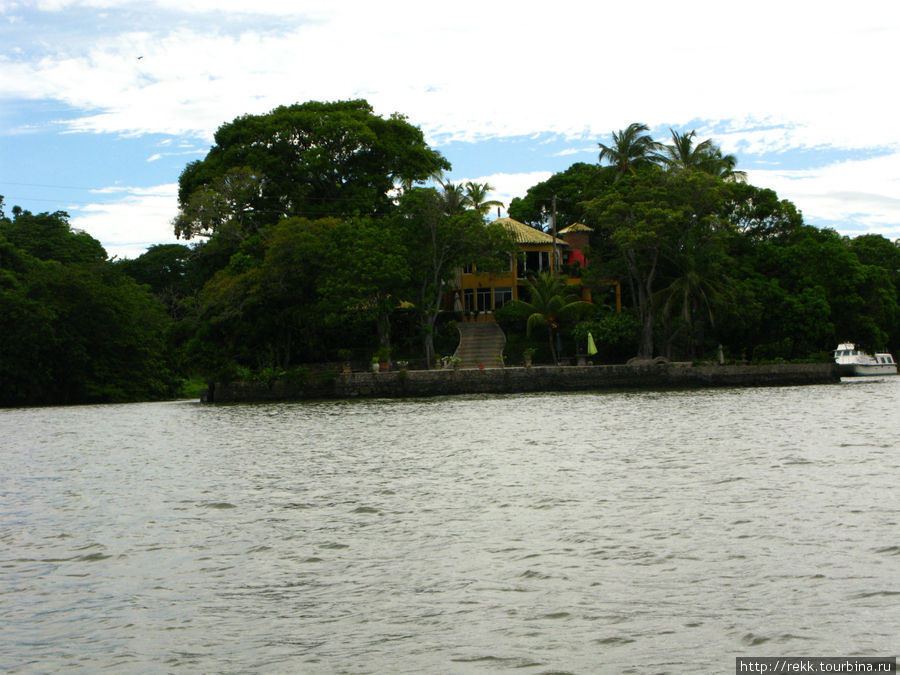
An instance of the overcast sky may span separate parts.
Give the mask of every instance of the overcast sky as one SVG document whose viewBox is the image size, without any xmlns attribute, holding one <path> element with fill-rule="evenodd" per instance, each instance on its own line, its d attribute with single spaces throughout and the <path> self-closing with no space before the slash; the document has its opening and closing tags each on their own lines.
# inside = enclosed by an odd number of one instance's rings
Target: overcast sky
<svg viewBox="0 0 900 675">
<path fill-rule="evenodd" d="M 597 144 L 635 120 L 649 125 L 656 140 L 668 140 L 669 128 L 696 131 L 737 156 L 750 181 L 796 203 L 808 223 L 852 236 L 869 232 L 900 238 L 900 97 L 894 75 L 900 51 L 900 14 L 891 2 L 720 1 L 576 2 L 531 3 L 464 0 L 452 3 L 273 0 L 161 0 L 0 0 L 0 188 L 8 214 L 14 204 L 34 212 L 68 210 L 73 224 L 101 240 L 110 255 L 133 258 L 154 243 L 171 242 L 177 179 L 186 162 L 204 157 L 216 127 L 246 113 L 263 114 L 280 105 L 310 100 L 367 99 L 380 115 L 402 112 L 453 165 L 450 179 L 488 181 L 504 203 L 576 161 L 597 162 Z"/>
</svg>

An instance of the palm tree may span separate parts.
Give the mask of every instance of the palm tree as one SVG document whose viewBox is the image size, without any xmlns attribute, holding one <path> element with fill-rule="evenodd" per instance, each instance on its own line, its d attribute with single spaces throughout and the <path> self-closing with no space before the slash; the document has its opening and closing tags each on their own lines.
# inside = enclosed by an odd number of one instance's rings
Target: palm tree
<svg viewBox="0 0 900 675">
<path fill-rule="evenodd" d="M 439 181 L 442 191 L 441 196 L 445 213 L 449 215 L 458 215 L 464 211 L 466 206 L 466 195 L 462 185 L 448 181 Z"/>
<path fill-rule="evenodd" d="M 465 192 L 464 203 L 484 217 L 493 206 L 502 207 L 503 203 L 496 200 L 487 200 L 487 194 L 495 189 L 488 183 L 481 184 L 470 181 L 465 183 Z"/>
<path fill-rule="evenodd" d="M 708 318 L 711 327 L 715 327 L 714 308 L 722 305 L 728 298 L 732 282 L 726 271 L 727 267 L 721 239 L 710 232 L 704 237 L 695 232 L 688 237 L 671 256 L 677 272 L 670 285 L 659 292 L 658 297 L 662 302 L 661 315 L 666 325 L 675 311 L 679 311 L 688 334 L 687 338 L 689 358 L 696 359 L 698 345 L 702 350 L 704 317 Z"/>
<path fill-rule="evenodd" d="M 548 328 L 549 344 L 553 363 L 559 365 L 555 344 L 555 331 L 560 321 L 575 317 L 593 307 L 590 303 L 578 299 L 572 287 L 567 285 L 565 277 L 555 277 L 547 273 L 542 273 L 538 278 L 527 282 L 530 301 L 517 300 L 507 304 L 524 317 L 527 317 L 526 334 L 530 336 L 534 328 L 543 325 Z"/>
<path fill-rule="evenodd" d="M 714 157 L 714 153 L 718 150 L 712 140 L 708 139 L 695 145 L 694 140 L 697 131 L 693 130 L 687 133 L 679 133 L 670 128 L 672 139 L 672 145 L 663 145 L 657 156 L 660 162 L 670 170 L 676 171 L 697 170 L 703 170 Z"/>
<path fill-rule="evenodd" d="M 747 175 L 745 171 L 735 170 L 737 159 L 733 154 L 723 155 L 717 148 L 716 164 L 710 172 L 728 182 L 738 182 L 745 183 L 747 180 Z"/>
<path fill-rule="evenodd" d="M 600 162 L 608 161 L 610 166 L 615 167 L 617 171 L 615 180 L 617 181 L 627 174 L 634 174 L 635 170 L 641 166 L 652 163 L 660 146 L 648 133 L 649 127 L 641 123 L 632 123 L 624 130 L 612 133 L 612 145 L 608 146 L 602 143 L 598 144 L 600 148 L 599 158 Z"/>
<path fill-rule="evenodd" d="M 737 160 L 734 155 L 724 155 L 719 147 L 710 138 L 694 145 L 695 130 L 685 133 L 680 133 L 670 128 L 672 139 L 672 145 L 663 145 L 654 157 L 671 171 L 682 171 L 697 170 L 706 172 L 732 182 L 746 180 L 746 173 L 742 171 L 735 171 Z"/>
</svg>

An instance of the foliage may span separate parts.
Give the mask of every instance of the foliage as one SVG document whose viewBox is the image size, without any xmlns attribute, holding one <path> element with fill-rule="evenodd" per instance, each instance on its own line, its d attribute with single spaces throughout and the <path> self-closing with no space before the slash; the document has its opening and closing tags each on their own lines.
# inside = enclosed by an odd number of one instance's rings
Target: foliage
<svg viewBox="0 0 900 675">
<path fill-rule="evenodd" d="M 459 210 L 456 191 L 445 186 L 443 192 L 420 188 L 409 191 L 401 199 L 396 223 L 402 232 L 409 253 L 410 277 L 410 296 L 418 308 L 426 363 L 430 368 L 434 362 L 434 338 L 435 326 L 441 310 L 446 285 L 460 266 L 473 264 L 483 271 L 497 271 L 511 264 L 510 257 L 515 251 L 514 242 L 506 229 L 496 224 L 484 225 L 482 217 L 476 210 Z"/>
<path fill-rule="evenodd" d="M 165 342 L 170 322 L 161 304 L 148 291 L 123 274 L 119 268 L 99 256 L 94 245 L 78 232 L 64 233 L 68 226 L 63 214 L 40 214 L 34 217 L 24 211 L 15 218 L 42 225 L 32 229 L 28 247 L 66 260 L 38 259 L 5 238 L 11 221 L 0 220 L 0 405 L 126 401 L 168 397 L 177 394 L 180 384 Z M 41 245 L 46 237 L 47 247 Z"/>
<path fill-rule="evenodd" d="M 666 173 L 653 166 L 617 181 L 613 188 L 585 205 L 591 220 L 598 228 L 607 232 L 610 244 L 619 252 L 625 264 L 638 318 L 642 325 L 638 357 L 652 359 L 658 306 L 657 295 L 661 287 L 661 261 L 666 254 L 673 256 L 690 243 L 692 235 L 700 228 L 712 236 L 725 226 L 719 217 L 723 197 L 718 179 L 696 172 Z"/>
<path fill-rule="evenodd" d="M 626 361 L 634 355 L 636 348 L 640 325 L 632 314 L 610 312 L 595 320 L 579 322 L 574 328 L 573 335 L 580 345 L 586 345 L 589 332 L 598 350 L 596 358 L 601 362 L 613 363 Z"/>
<path fill-rule="evenodd" d="M 397 185 L 424 180 L 439 170 L 450 168 L 445 158 L 425 144 L 422 132 L 397 113 L 386 119 L 374 114 L 371 106 L 363 100 L 326 103 L 312 101 L 278 108 L 265 115 L 246 115 L 220 127 L 215 134 L 215 144 L 204 159 L 189 164 L 179 178 L 179 203 L 181 212 L 175 223 L 176 234 L 185 237 L 218 232 L 225 223 L 235 223 L 237 233 L 253 232 L 284 217 L 305 217 L 313 220 L 325 217 L 380 216 L 392 210 L 392 192 Z"/>
<path fill-rule="evenodd" d="M 137 258 L 116 261 L 116 265 L 127 275 L 134 279 L 137 283 L 146 285 L 165 307 L 172 318 L 177 320 L 185 318 L 190 311 L 190 304 L 186 301 L 196 295 L 202 286 L 203 279 L 201 271 L 196 262 L 196 252 L 183 244 L 159 244 L 150 247 L 146 252 Z"/>
<path fill-rule="evenodd" d="M 606 179 L 598 166 L 577 162 L 564 171 L 553 175 L 548 179 L 529 188 L 525 196 L 521 198 L 514 198 L 510 204 L 509 216 L 538 229 L 543 229 L 550 218 L 553 196 L 557 196 L 557 230 L 562 229 L 577 222 L 583 221 L 585 217 L 582 203 L 588 195 L 596 192 Z"/>
<path fill-rule="evenodd" d="M 725 207 L 725 216 L 737 230 L 743 234 L 749 243 L 752 243 L 786 237 L 803 226 L 802 216 L 793 204 L 786 200 L 779 200 L 774 190 L 761 188 L 745 183 L 738 182 L 727 187 L 728 195 Z"/>
<path fill-rule="evenodd" d="M 675 172 L 686 171 L 701 171 L 734 182 L 743 182 L 746 178 L 745 172 L 735 170 L 736 158 L 732 155 L 724 155 L 719 147 L 709 138 L 695 145 L 696 130 L 683 133 L 670 129 L 672 140 L 671 145 L 658 145 L 654 156 L 667 170 Z"/>
<path fill-rule="evenodd" d="M 230 168 L 189 192 L 182 201 L 180 210 L 173 223 L 175 233 L 178 238 L 190 239 L 196 236 L 208 237 L 229 227 L 229 235 L 241 238 L 246 234 L 255 232 L 261 224 L 267 220 L 267 214 L 257 212 L 266 186 L 266 179 L 261 173 L 249 167 L 240 166 Z"/>
<path fill-rule="evenodd" d="M 490 184 L 439 182 L 439 190 L 415 186 L 449 164 L 425 144 L 421 132 L 400 116 L 378 118 L 364 100 L 284 106 L 264 116 L 244 116 L 222 126 L 207 157 L 186 167 L 179 181 L 179 215 L 173 226 L 181 237 L 203 239 L 189 248 L 179 244 L 156 245 L 134 260 L 109 261 L 99 241 L 70 227 L 65 212 L 34 214 L 15 207 L 7 218 L 0 197 L 0 405 L 136 400 L 177 395 L 183 371 L 213 380 L 317 378 L 307 364 L 390 348 L 403 361 L 421 347 L 430 366 L 436 349 L 451 354 L 459 338 L 450 313 L 442 311 L 445 290 L 461 265 L 474 264 L 485 272 L 507 270 L 516 249 L 506 229 L 483 222 L 492 205 Z M 826 357 L 838 341 L 850 340 L 870 349 L 900 349 L 900 246 L 875 234 L 846 239 L 833 231 L 806 226 L 798 209 L 771 190 L 746 184 L 734 161 L 713 143 L 673 130 L 670 146 L 654 142 L 644 125 L 634 124 L 614 134 L 610 146 L 601 145 L 601 165 L 576 164 L 533 187 L 510 205 L 510 216 L 542 229 L 556 196 L 558 228 L 582 221 L 592 227 L 588 265 L 581 278 L 600 300 L 613 280 L 621 282 L 627 311 L 619 314 L 579 302 L 562 278 L 541 277 L 531 282 L 528 297 L 494 312 L 508 336 L 506 355 L 517 362 L 528 347 L 540 347 L 539 358 L 557 360 L 557 345 L 592 334 L 602 361 L 624 361 L 631 355 L 694 359 L 714 353 L 718 343 L 735 358 L 777 361 Z"/>
<path fill-rule="evenodd" d="M 484 218 L 492 207 L 502 207 L 503 203 L 496 200 L 491 200 L 487 198 L 489 193 L 495 189 L 488 183 L 481 184 L 469 181 L 464 185 L 465 193 L 464 202 L 467 207 L 475 211 L 480 216 Z"/>
<path fill-rule="evenodd" d="M 375 322 L 379 345 L 390 348 L 390 314 L 401 302 L 410 281 L 410 266 L 405 242 L 401 232 L 385 219 L 356 218 L 337 223 L 330 233 L 330 237 L 322 253 L 324 268 L 320 278 L 318 292 L 336 319 L 352 312 L 359 318 L 367 318 Z"/>
<path fill-rule="evenodd" d="M 11 244 L 25 253 L 41 260 L 53 260 L 63 263 L 94 263 L 106 260 L 107 254 L 101 244 L 87 233 L 71 228 L 68 221 L 69 215 L 62 211 L 34 214 L 26 210 L 17 212 L 13 219 L 0 218 L 0 231 Z"/>
<path fill-rule="evenodd" d="M 551 357 L 554 364 L 558 364 L 557 348 L 555 342 L 556 332 L 560 323 L 582 317 L 587 313 L 593 311 L 593 306 L 589 303 L 579 300 L 572 287 L 567 284 L 565 277 L 555 277 L 545 273 L 534 279 L 528 281 L 526 285 L 529 300 L 515 300 L 507 303 L 507 313 L 525 318 L 526 324 L 526 334 L 530 336 L 534 328 L 543 327 L 547 329 Z"/>
<path fill-rule="evenodd" d="M 651 165 L 656 158 L 660 144 L 652 139 L 648 132 L 650 127 L 641 123 L 632 123 L 625 129 L 612 133 L 612 144 L 608 146 L 602 143 L 598 144 L 600 148 L 599 159 L 601 163 L 605 161 L 614 173 L 614 180 L 617 181 L 628 175 L 635 175 L 638 169 Z"/>
</svg>

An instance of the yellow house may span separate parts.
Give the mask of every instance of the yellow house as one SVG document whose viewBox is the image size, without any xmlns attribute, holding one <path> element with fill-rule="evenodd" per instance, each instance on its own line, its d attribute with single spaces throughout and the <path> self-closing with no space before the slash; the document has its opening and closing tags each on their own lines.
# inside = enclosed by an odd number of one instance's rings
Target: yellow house
<svg viewBox="0 0 900 675">
<path fill-rule="evenodd" d="M 568 245 L 565 240 L 548 234 L 508 217 L 499 219 L 495 223 L 503 226 L 511 233 L 519 251 L 518 255 L 510 260 L 509 268 L 505 272 L 481 273 L 472 266 L 459 269 L 446 298 L 446 308 L 461 313 L 466 321 L 494 321 L 493 312 L 508 302 L 524 295 L 524 284 L 529 277 L 545 272 L 559 273 Z M 590 301 L 589 289 L 581 287 L 581 298 Z M 570 284 L 580 285 L 580 279 L 569 279 Z"/>
</svg>

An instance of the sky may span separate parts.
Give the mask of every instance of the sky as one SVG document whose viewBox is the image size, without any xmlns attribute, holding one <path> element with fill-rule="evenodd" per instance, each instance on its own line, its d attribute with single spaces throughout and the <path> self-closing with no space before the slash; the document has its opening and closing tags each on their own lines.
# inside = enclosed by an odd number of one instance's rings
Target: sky
<svg viewBox="0 0 900 675">
<path fill-rule="evenodd" d="M 0 190 L 8 216 L 14 204 L 33 212 L 67 211 L 72 225 L 100 239 L 110 256 L 134 258 L 154 244 L 175 242 L 171 222 L 177 212 L 177 180 L 186 163 L 205 157 L 217 127 L 245 114 L 264 114 L 277 107 L 310 100 L 367 99 L 381 116 L 402 112 L 453 165 L 449 180 L 487 182 L 495 188 L 492 197 L 505 203 L 574 162 L 598 162 L 598 144 L 635 121 L 647 124 L 658 141 L 691 129 L 733 154 L 753 185 L 770 188 L 799 207 L 807 223 L 852 236 L 869 233 L 900 239 L 900 92 L 893 73 L 900 58 L 900 14 L 891 2 L 847 2 L 788 0 L 735 3 L 702 0 L 622 2 L 557 0 L 552 3 L 459 0 L 453 3 L 278 0 L 140 0 L 0 0 Z"/>
</svg>

